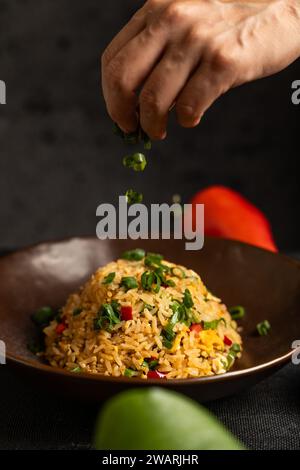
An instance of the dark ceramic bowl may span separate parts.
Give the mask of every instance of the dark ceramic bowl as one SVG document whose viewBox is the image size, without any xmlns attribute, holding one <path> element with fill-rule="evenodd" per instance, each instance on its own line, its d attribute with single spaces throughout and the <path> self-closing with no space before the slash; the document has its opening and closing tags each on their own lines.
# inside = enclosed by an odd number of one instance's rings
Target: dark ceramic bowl
<svg viewBox="0 0 300 470">
<path fill-rule="evenodd" d="M 101 400 L 129 387 L 157 385 L 177 390 L 203 401 L 235 393 L 252 385 L 275 371 L 291 360 L 293 340 L 300 339 L 300 263 L 281 255 L 271 253 L 239 242 L 210 238 L 206 239 L 205 246 L 200 252 L 185 251 L 183 241 L 101 241 L 91 238 L 76 238 L 58 242 L 41 244 L 4 257 L 0 261 L 0 339 L 6 342 L 8 365 L 0 367 L 14 367 L 38 386 L 83 399 Z M 228 305 L 244 305 L 248 314 L 241 321 L 244 350 L 242 358 L 236 364 L 234 369 L 226 374 L 203 378 L 179 380 L 148 380 L 124 378 L 115 378 L 67 372 L 44 364 L 27 350 L 27 343 L 34 335 L 34 328 L 30 320 L 30 314 L 43 305 L 58 307 L 63 305 L 68 295 L 84 283 L 97 268 L 118 257 L 123 251 L 139 246 L 149 251 L 163 253 L 166 258 L 191 268 L 198 272 L 209 289 L 223 300 Z M 261 337 L 256 334 L 256 323 L 266 319 L 270 321 L 272 328 L 269 336 Z"/>
</svg>

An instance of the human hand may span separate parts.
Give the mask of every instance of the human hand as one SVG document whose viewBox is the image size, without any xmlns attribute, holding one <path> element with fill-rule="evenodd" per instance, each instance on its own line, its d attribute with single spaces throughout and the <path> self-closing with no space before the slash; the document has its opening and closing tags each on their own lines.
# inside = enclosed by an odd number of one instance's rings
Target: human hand
<svg viewBox="0 0 300 470">
<path fill-rule="evenodd" d="M 108 112 L 113 120 L 126 132 L 131 132 L 136 129 L 139 119 L 142 129 L 153 139 L 165 139 L 169 111 L 174 105 L 179 123 L 186 128 L 198 125 L 204 113 L 218 97 L 231 88 L 250 81 L 276 73 L 286 67 L 300 56 L 300 0 L 148 0 L 113 40 L 102 55 L 102 86 Z"/>
</svg>

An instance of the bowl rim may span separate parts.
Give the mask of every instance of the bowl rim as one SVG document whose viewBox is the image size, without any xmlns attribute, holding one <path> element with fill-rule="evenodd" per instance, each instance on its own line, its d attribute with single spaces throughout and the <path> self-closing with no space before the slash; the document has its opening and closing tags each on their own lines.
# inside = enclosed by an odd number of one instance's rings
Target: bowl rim
<svg viewBox="0 0 300 470">
<path fill-rule="evenodd" d="M 159 381 L 158 379 L 148 379 L 108 376 L 84 372 L 76 373 L 40 362 L 26 359 L 19 355 L 11 353 L 7 349 L 6 354 L 7 364 L 11 364 L 17 366 L 22 366 L 30 370 L 58 377 L 68 377 L 76 380 L 126 384 L 147 385 L 157 385 L 158 383 L 162 386 L 183 385 L 192 385 L 217 382 L 221 382 L 236 378 L 244 377 L 278 366 L 286 364 L 294 353 L 300 353 L 300 346 L 292 349 L 283 355 L 265 363 L 245 369 L 235 370 L 220 374 L 210 376 L 180 379 L 168 379 Z M 102 242 L 97 237 L 89 235 L 66 237 L 37 242 L 8 253 L 0 257 L 0 265 L 9 258 L 36 249 L 42 246 L 75 241 L 97 241 Z M 271 256 L 278 256 L 296 266 L 300 269 L 300 261 L 285 254 L 269 251 L 263 248 L 233 239 L 211 236 L 206 236 L 205 239 L 221 240 L 226 243 L 250 247 L 251 249 L 262 252 L 267 253 Z"/>
</svg>

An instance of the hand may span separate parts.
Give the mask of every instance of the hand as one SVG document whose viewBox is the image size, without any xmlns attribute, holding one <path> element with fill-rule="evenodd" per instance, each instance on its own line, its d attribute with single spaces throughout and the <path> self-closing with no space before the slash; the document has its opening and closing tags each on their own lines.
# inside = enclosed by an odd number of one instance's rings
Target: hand
<svg viewBox="0 0 300 470">
<path fill-rule="evenodd" d="M 199 123 L 204 113 L 218 97 L 233 87 L 249 81 L 275 73 L 286 67 L 300 56 L 300 0 L 238 0 L 148 0 L 145 4 L 113 40 L 104 53 L 102 59 L 102 77 L 103 91 L 108 111 L 112 119 L 127 133 L 135 130 L 139 120 L 144 131 L 153 139 L 165 139 L 169 111 L 175 105 L 178 121 L 183 127 L 194 127 Z"/>
</svg>

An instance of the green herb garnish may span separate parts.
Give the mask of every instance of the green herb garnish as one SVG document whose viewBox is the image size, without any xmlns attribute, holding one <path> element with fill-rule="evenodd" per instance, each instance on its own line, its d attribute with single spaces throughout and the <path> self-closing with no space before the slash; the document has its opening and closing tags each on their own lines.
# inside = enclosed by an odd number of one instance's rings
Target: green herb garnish
<svg viewBox="0 0 300 470">
<path fill-rule="evenodd" d="M 138 261 L 142 260 L 145 256 L 145 251 L 142 249 L 137 248 L 137 249 L 125 251 L 122 255 L 121 258 L 130 261 Z"/>
<path fill-rule="evenodd" d="M 224 318 L 222 316 L 222 318 L 215 320 L 208 322 L 210 321 L 205 321 L 203 322 L 203 326 L 204 330 L 215 329 L 217 329 L 218 326 L 221 321 L 223 321 L 223 322 L 226 327 L 226 322 Z"/>
<path fill-rule="evenodd" d="M 48 326 L 53 319 L 55 319 L 57 312 L 50 307 L 46 306 L 37 310 L 31 317 L 32 321 L 34 322 L 36 326 L 43 329 L 44 327 Z"/>
<path fill-rule="evenodd" d="M 148 370 L 154 370 L 157 366 L 159 363 L 159 361 L 155 359 L 156 360 L 152 359 L 154 360 L 149 359 L 145 359 L 142 364 L 143 367 L 146 367 L 150 369 Z"/>
<path fill-rule="evenodd" d="M 111 283 L 114 279 L 116 275 L 116 273 L 114 272 L 112 272 L 108 274 L 104 279 L 102 283 L 102 284 L 107 285 Z"/>
<path fill-rule="evenodd" d="M 178 278 L 182 279 L 186 278 L 186 274 L 184 270 L 182 268 L 178 267 L 172 267 L 171 269 L 171 273 L 174 277 L 178 277 Z M 179 271 L 180 274 L 176 273 L 176 271 Z"/>
<path fill-rule="evenodd" d="M 77 316 L 84 310 L 81 308 L 75 308 L 73 311 L 73 316 Z"/>
<path fill-rule="evenodd" d="M 243 318 L 245 314 L 245 308 L 242 306 L 235 306 L 230 308 L 229 307 L 229 312 L 233 320 L 235 320 Z"/>
<path fill-rule="evenodd" d="M 100 309 L 98 313 L 97 317 L 94 321 L 94 329 L 97 330 L 104 329 L 108 331 L 111 331 L 115 325 L 121 321 L 120 316 L 119 306 L 118 302 L 114 301 L 110 303 L 112 304 L 107 303 L 103 304 Z"/>
<path fill-rule="evenodd" d="M 79 373 L 83 370 L 78 366 L 74 368 L 70 371 L 74 373 Z"/>
<path fill-rule="evenodd" d="M 268 320 L 264 320 L 263 322 L 257 324 L 256 328 L 260 336 L 264 336 L 268 335 L 269 332 L 271 328 L 271 326 Z"/>
<path fill-rule="evenodd" d="M 240 345 L 236 343 L 233 343 L 229 350 L 229 352 L 227 356 L 227 369 L 231 368 L 236 358 L 236 356 L 241 350 Z"/>
<path fill-rule="evenodd" d="M 160 266 L 163 259 L 164 259 L 163 255 L 158 254 L 154 253 L 147 253 L 144 263 L 145 263 L 145 266 L 150 267 L 156 267 Z"/>
<path fill-rule="evenodd" d="M 129 276 L 127 277 L 123 277 L 121 280 L 120 286 L 125 288 L 126 291 L 133 289 L 138 287 L 138 283 L 136 279 L 136 278 Z"/>
<path fill-rule="evenodd" d="M 185 289 L 183 301 L 183 305 L 184 304 L 186 308 L 191 308 L 195 305 L 194 304 L 191 293 L 190 293 L 189 289 Z"/>
<path fill-rule="evenodd" d="M 126 368 L 124 374 L 124 376 L 128 377 L 132 377 L 136 375 L 138 373 L 134 370 L 129 368 Z"/>
<path fill-rule="evenodd" d="M 147 164 L 147 161 L 145 155 L 141 153 L 134 153 L 133 155 L 127 156 L 123 158 L 123 165 L 128 168 L 132 168 L 133 170 L 137 172 L 142 171 L 144 170 Z"/>
<path fill-rule="evenodd" d="M 142 202 L 143 200 L 143 196 L 142 194 L 137 192 L 132 189 L 128 189 L 130 190 L 127 190 L 125 196 L 126 196 L 128 205 L 137 204 Z"/>
</svg>

